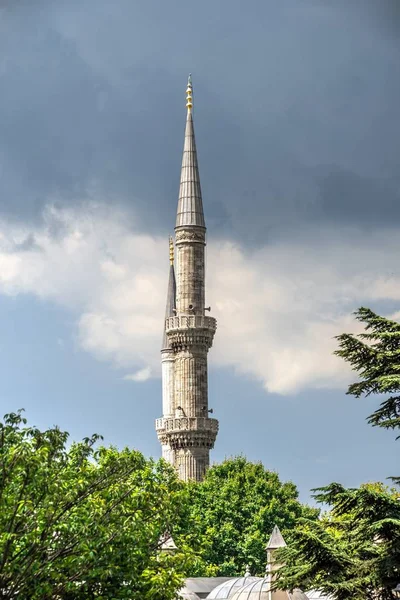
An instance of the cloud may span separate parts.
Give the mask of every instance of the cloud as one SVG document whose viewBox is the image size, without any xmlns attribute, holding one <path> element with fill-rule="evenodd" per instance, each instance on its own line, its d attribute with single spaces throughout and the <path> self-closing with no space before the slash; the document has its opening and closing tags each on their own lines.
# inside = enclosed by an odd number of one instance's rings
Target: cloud
<svg viewBox="0 0 400 600">
<path fill-rule="evenodd" d="M 70 206 L 91 184 L 112 202 L 117 198 L 127 207 L 134 205 L 147 230 L 159 233 L 170 214 L 170 197 L 175 196 L 183 140 L 185 83 L 188 70 L 194 70 L 197 137 L 209 231 L 224 228 L 226 235 L 240 236 L 248 244 L 265 243 L 265 234 L 292 236 L 292 230 L 313 221 L 336 223 L 397 223 L 400 215 L 398 161 L 400 146 L 400 83 L 398 54 L 400 37 L 387 36 L 387 28 L 397 26 L 395 2 L 367 0 L 326 2 L 314 0 L 268 3 L 257 0 L 254 10 L 244 11 L 240 1 L 225 0 L 193 9 L 197 28 L 187 28 L 187 14 L 178 3 L 153 2 L 141 3 L 118 0 L 111 5 L 106 0 L 30 1 L 7 2 L 0 19 L 0 134 L 0 214 L 11 214 L 22 221 L 38 219 L 46 201 L 60 190 Z"/>
<path fill-rule="evenodd" d="M 207 248 L 207 291 L 213 314 L 218 320 L 218 331 L 210 357 L 211 365 L 235 368 L 238 373 L 256 379 L 270 392 L 287 394 L 310 388 L 343 388 L 351 375 L 343 362 L 332 355 L 336 343 L 333 337 L 339 333 L 361 329 L 350 313 L 359 306 L 400 301 L 400 275 L 397 262 L 400 250 L 400 235 L 387 236 L 387 231 L 377 231 L 366 237 L 355 229 L 339 230 L 321 229 L 318 233 L 249 250 L 228 240 L 211 240 Z M 0 220 L 0 293 L 10 295 L 29 294 L 64 307 L 76 315 L 76 338 L 82 348 L 100 360 L 107 361 L 127 374 L 124 378 L 138 382 L 160 374 L 159 359 L 168 268 L 168 239 L 145 234 L 123 211 L 108 208 L 105 204 L 83 203 L 73 208 L 46 207 L 41 224 L 23 226 Z"/>
<path fill-rule="evenodd" d="M 168 240 L 152 237 L 137 231 L 125 214 L 105 205 L 89 202 L 74 208 L 64 209 L 48 206 L 44 213 L 42 225 L 18 225 L 0 221 L 0 292 L 10 295 L 33 294 L 41 299 L 53 301 L 75 312 L 77 316 L 77 337 L 81 346 L 99 359 L 108 360 L 120 368 L 142 367 L 150 363 L 156 364 L 157 350 L 162 338 L 161 326 L 164 300 L 161 291 L 165 286 L 165 267 L 168 263 Z M 33 236 L 36 245 L 24 250 L 23 241 Z"/>
<path fill-rule="evenodd" d="M 395 265 L 400 246 L 394 235 L 391 239 L 379 232 L 366 238 L 349 229 L 346 236 L 333 231 L 323 231 L 307 239 L 299 239 L 291 243 L 278 243 L 250 253 L 231 243 L 222 243 L 213 248 L 217 261 L 209 260 L 209 291 L 214 310 L 219 319 L 219 329 L 215 345 L 216 361 L 227 366 L 234 365 L 239 372 L 257 377 L 269 392 L 290 393 L 307 388 L 343 387 L 349 379 L 349 371 L 339 359 L 331 354 L 336 347 L 334 336 L 344 331 L 360 331 L 361 327 L 350 314 L 359 306 L 400 300 L 400 274 Z"/>
<path fill-rule="evenodd" d="M 150 367 L 146 367 L 132 374 L 129 374 L 124 376 L 124 380 L 132 381 L 137 382 L 143 382 L 148 380 L 151 376 L 151 371 Z"/>
</svg>

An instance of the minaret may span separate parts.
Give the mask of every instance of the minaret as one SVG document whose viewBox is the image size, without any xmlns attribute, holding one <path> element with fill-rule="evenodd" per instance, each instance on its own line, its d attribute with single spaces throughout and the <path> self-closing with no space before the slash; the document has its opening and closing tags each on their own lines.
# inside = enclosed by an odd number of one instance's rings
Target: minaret
<svg viewBox="0 0 400 600">
<path fill-rule="evenodd" d="M 181 480 L 202 480 L 209 465 L 209 454 L 214 445 L 218 429 L 218 420 L 209 418 L 208 399 L 208 378 L 207 355 L 212 343 L 216 328 L 216 319 L 205 314 L 205 294 L 205 227 L 193 121 L 193 91 L 190 75 L 186 91 L 187 114 L 175 234 L 176 260 L 176 287 L 175 304 L 167 301 L 167 313 L 165 323 L 165 334 L 162 353 L 163 399 L 163 418 L 156 420 L 156 430 L 163 449 L 163 456 L 176 467 Z M 168 296 L 170 298 L 171 274 Z"/>
<path fill-rule="evenodd" d="M 173 349 L 164 330 L 161 352 L 162 372 L 162 405 L 164 417 L 170 417 L 174 415 L 174 360 L 175 358 Z M 165 316 L 165 320 L 173 316 L 176 312 L 176 284 L 174 266 L 174 245 L 173 240 L 170 236 L 169 247 L 170 267 Z M 174 453 L 168 444 L 162 444 L 162 457 L 168 462 L 174 465 Z"/>
</svg>

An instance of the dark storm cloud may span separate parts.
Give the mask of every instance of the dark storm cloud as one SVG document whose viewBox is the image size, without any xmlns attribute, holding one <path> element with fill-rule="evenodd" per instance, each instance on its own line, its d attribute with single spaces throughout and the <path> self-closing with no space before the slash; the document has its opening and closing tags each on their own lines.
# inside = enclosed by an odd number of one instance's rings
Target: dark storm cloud
<svg viewBox="0 0 400 600">
<path fill-rule="evenodd" d="M 316 170 L 315 175 L 320 195 L 319 209 L 324 217 L 341 222 L 346 218 L 351 224 L 361 220 L 367 225 L 383 225 L 388 222 L 393 215 L 398 214 L 400 203 L 400 194 L 398 182 L 388 179 L 379 180 L 360 176 L 350 171 L 327 167 Z M 399 226 L 398 221 L 393 221 L 392 226 Z"/>
<path fill-rule="evenodd" d="M 391 226 L 400 218 L 399 186 L 400 126 L 400 40 L 392 34 L 400 20 L 397 2 L 290 0 L 279 2 L 221 0 L 217 3 L 149 2 L 90 0 L 6 3 L 0 14 L 1 89 L 0 98 L 0 210 L 21 219 L 37 218 L 46 202 L 72 203 L 91 198 L 132 207 L 145 228 L 171 229 L 176 202 L 183 132 L 185 79 L 189 69 L 194 73 L 197 137 L 204 195 L 209 228 L 256 243 L 312 223 L 350 223 L 369 228 L 371 222 Z"/>
</svg>

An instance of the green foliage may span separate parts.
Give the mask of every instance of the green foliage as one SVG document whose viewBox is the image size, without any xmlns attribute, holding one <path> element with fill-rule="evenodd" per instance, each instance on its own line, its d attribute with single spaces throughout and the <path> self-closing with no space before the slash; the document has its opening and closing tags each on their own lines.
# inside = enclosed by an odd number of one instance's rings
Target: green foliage
<svg viewBox="0 0 400 600">
<path fill-rule="evenodd" d="M 389 600 L 394 598 L 392 591 L 400 580 L 400 495 L 398 491 L 386 488 L 381 484 L 366 484 L 357 489 L 346 489 L 341 485 L 334 483 L 324 488 L 320 488 L 315 496 L 318 501 L 330 505 L 332 510 L 317 521 L 301 519 L 297 527 L 288 536 L 288 547 L 277 551 L 278 562 L 286 564 L 279 572 L 278 586 L 283 589 L 291 589 L 296 586 L 305 589 L 316 588 L 338 600 Z"/>
<path fill-rule="evenodd" d="M 390 600 L 394 597 L 392 591 L 400 581 L 400 492 L 396 489 L 389 489 L 381 484 L 366 484 L 357 489 L 347 489 L 336 483 L 315 491 L 318 502 L 332 506 L 331 511 L 317 521 L 302 519 L 288 537 L 288 547 L 278 551 L 277 557 L 284 565 L 279 571 L 278 586 L 283 589 L 299 586 L 305 589 L 318 588 L 336 600 Z M 338 336 L 340 349 L 334 353 L 348 361 L 360 377 L 360 381 L 350 385 L 347 393 L 358 397 L 373 394 L 390 394 L 369 418 L 370 424 L 388 429 L 400 429 L 400 324 L 380 316 L 366 308 L 360 308 L 355 314 L 357 319 L 365 324 L 366 332 L 356 336 L 345 334 Z M 399 484 L 400 478 L 391 478 Z"/>
<path fill-rule="evenodd" d="M 396 429 L 400 429 L 400 323 L 387 319 L 376 314 L 367 308 L 360 308 L 355 313 L 357 319 L 365 324 L 366 333 L 362 333 L 357 336 L 345 333 L 338 336 L 340 349 L 334 353 L 345 359 L 360 376 L 360 381 L 350 385 L 347 393 L 358 398 L 363 395 L 368 396 L 372 394 L 390 394 L 389 398 L 385 399 L 380 406 L 369 418 L 369 422 L 374 426 Z"/>
<path fill-rule="evenodd" d="M 168 600 L 174 598 L 189 558 L 181 552 L 173 556 L 159 553 L 159 538 L 178 519 L 185 502 L 186 492 L 171 468 L 161 461 L 157 463 L 145 459 L 139 452 L 112 448 L 94 448 L 99 436 L 87 438 L 66 448 L 68 434 L 55 427 L 44 432 L 26 425 L 26 421 L 20 413 L 6 415 L 0 427 L 0 598 L 43 600 L 52 598 L 82 600 L 91 598 Z"/>
<path fill-rule="evenodd" d="M 267 560 L 265 548 L 275 523 L 283 530 L 293 527 L 299 517 L 317 518 L 318 511 L 303 505 L 298 501 L 298 493 L 293 483 L 282 483 L 277 474 L 266 470 L 261 463 L 251 463 L 241 456 L 226 461 L 209 469 L 203 482 L 189 484 L 190 501 L 184 521 L 181 525 L 181 534 L 184 534 L 186 542 L 198 552 L 198 561 L 193 565 L 191 575 L 202 576 L 233 576 L 244 572 L 246 565 L 250 566 L 253 573 L 264 574 Z"/>
</svg>

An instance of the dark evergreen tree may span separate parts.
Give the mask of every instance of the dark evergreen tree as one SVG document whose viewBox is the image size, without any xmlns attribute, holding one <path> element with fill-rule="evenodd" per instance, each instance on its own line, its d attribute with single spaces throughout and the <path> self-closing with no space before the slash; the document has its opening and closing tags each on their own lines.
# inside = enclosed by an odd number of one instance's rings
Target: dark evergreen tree
<svg viewBox="0 0 400 600">
<path fill-rule="evenodd" d="M 306 589 L 318 588 L 337 600 L 391 600 L 394 596 L 392 591 L 400 581 L 400 494 L 397 488 L 390 489 L 380 484 L 366 484 L 357 489 L 346 489 L 338 483 L 333 484 L 315 491 L 318 502 L 330 505 L 331 510 L 318 521 L 300 519 L 296 527 L 288 537 L 288 547 L 278 551 L 279 559 L 285 564 L 279 571 L 278 584 L 280 588 L 300 586 Z M 391 429 L 400 429 L 400 323 L 380 316 L 367 308 L 360 308 L 355 314 L 357 319 L 365 324 L 365 332 L 357 336 L 346 333 L 338 336 L 339 348 L 335 354 L 345 359 L 359 375 L 360 380 L 350 385 L 347 392 L 355 397 L 386 394 L 378 409 L 368 418 L 371 425 Z M 398 485 L 400 477 L 391 477 Z"/>
<path fill-rule="evenodd" d="M 362 307 L 355 312 L 356 319 L 365 324 L 365 332 L 357 336 L 345 333 L 338 336 L 340 349 L 334 353 L 345 359 L 359 375 L 361 380 L 349 386 L 347 393 L 356 397 L 367 396 L 371 394 L 389 394 L 389 398 L 384 399 L 378 409 L 369 417 L 369 421 L 372 425 L 390 429 L 400 429 L 400 323 L 378 315 L 369 309 Z"/>
<path fill-rule="evenodd" d="M 306 589 L 317 588 L 337 600 L 390 600 L 394 597 L 392 591 L 400 580 L 400 495 L 397 490 L 387 488 L 381 484 L 366 484 L 357 489 L 346 489 L 339 484 L 334 483 L 317 491 L 316 498 L 319 502 L 330 505 L 331 510 L 318 521 L 300 519 L 296 527 L 287 537 L 288 547 L 276 552 L 279 559 L 285 566 L 280 570 L 278 583 L 279 587 L 289 589 L 296 587 Z"/>
</svg>

